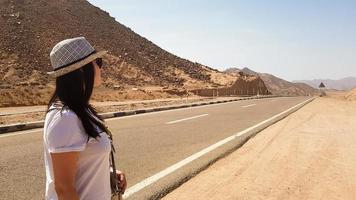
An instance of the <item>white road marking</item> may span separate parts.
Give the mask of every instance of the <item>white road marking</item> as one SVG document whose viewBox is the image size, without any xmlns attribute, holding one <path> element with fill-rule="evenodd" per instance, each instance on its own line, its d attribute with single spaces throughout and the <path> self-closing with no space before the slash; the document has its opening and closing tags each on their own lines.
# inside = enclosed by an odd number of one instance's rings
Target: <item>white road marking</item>
<svg viewBox="0 0 356 200">
<path fill-rule="evenodd" d="M 178 120 L 168 122 L 165 124 L 172 124 L 184 121 L 197 118 L 206 116 L 209 114 L 204 114 L 200 115 L 191 117 Z"/>
<path fill-rule="evenodd" d="M 8 133 L 1 135 L 0 133 L 0 138 L 9 137 L 11 136 L 22 135 L 36 132 L 44 130 L 42 129 L 44 128 L 39 128 L 39 129 L 24 131 L 22 132 Z"/>
<path fill-rule="evenodd" d="M 223 104 L 225 105 L 229 104 L 238 103 L 243 103 L 243 101 L 239 100 L 241 101 L 235 101 L 222 103 L 216 104 L 211 104 L 203 105 L 192 107 L 181 108 L 168 110 L 158 111 L 146 113 L 144 113 L 137 115 L 131 115 L 127 116 L 117 117 L 106 119 L 104 120 L 107 121 L 118 120 L 123 119 L 135 117 L 149 115 L 155 114 L 159 114 L 167 112 L 172 112 L 186 110 L 197 109 L 206 107 L 210 107 L 219 106 Z"/>
<path fill-rule="evenodd" d="M 168 110 L 151 112 L 147 113 L 143 113 L 138 115 L 131 115 L 127 116 L 117 117 L 106 119 L 104 120 L 107 121 L 120 120 L 122 119 L 135 117 L 146 116 L 144 115 L 160 114 L 166 112 L 171 112 L 184 110 L 191 109 L 197 109 L 205 107 L 208 107 L 219 106 L 223 104 L 229 104 L 238 103 L 242 103 L 245 101 L 231 101 L 233 102 L 228 102 L 220 104 L 209 104 L 200 106 L 183 108 Z M 20 135 L 36 132 L 36 130 L 32 130 L 34 131 L 25 132 L 17 133 L 19 132 L 13 133 L 6 133 L 0 134 L 0 138 L 5 137 Z M 255 100 L 266 100 L 264 99 L 252 99 Z"/>
<path fill-rule="evenodd" d="M 202 150 L 182 160 L 157 173 L 152 176 L 147 178 L 127 189 L 124 195 L 123 194 L 123 198 L 127 198 L 135 193 L 152 184 L 162 178 L 168 175 L 182 167 L 197 159 L 202 156 L 227 143 L 249 132 L 255 128 L 265 124 L 272 120 L 273 120 L 295 108 L 310 100 L 310 99 L 307 100 L 302 102 L 270 118 L 259 123 L 240 132 L 234 134 Z"/>
<path fill-rule="evenodd" d="M 244 108 L 255 106 L 257 104 L 251 104 L 247 105 L 241 107 Z"/>
<path fill-rule="evenodd" d="M 117 117 L 105 119 L 105 121 L 109 121 L 125 119 L 129 118 L 138 117 L 149 115 L 153 115 L 158 114 L 169 112 L 181 111 L 194 109 L 198 109 L 206 107 L 212 107 L 216 106 L 232 104 L 237 103 L 241 104 L 242 103 L 247 102 L 245 101 L 238 100 L 240 101 L 224 102 L 226 103 L 212 104 L 202 105 L 194 107 L 190 107 L 175 109 L 159 111 L 152 112 L 139 114 L 140 115 L 133 115 Z M 265 101 L 268 99 L 252 99 L 252 100 Z M 250 100 L 249 100 L 246 101 L 250 101 Z"/>
</svg>

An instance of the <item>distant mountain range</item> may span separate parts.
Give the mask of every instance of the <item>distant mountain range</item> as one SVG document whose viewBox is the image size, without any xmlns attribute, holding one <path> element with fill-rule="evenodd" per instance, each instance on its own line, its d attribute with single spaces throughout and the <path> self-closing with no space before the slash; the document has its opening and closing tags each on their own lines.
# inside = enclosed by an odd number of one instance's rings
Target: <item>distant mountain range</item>
<svg viewBox="0 0 356 200">
<path fill-rule="evenodd" d="M 231 74 L 238 73 L 243 73 L 251 75 L 259 76 L 264 82 L 269 91 L 273 94 L 280 95 L 314 95 L 317 91 L 317 90 L 310 86 L 304 83 L 293 83 L 282 79 L 270 74 L 264 73 L 259 73 L 252 70 L 248 68 L 238 69 L 240 68 L 230 68 L 226 70 L 223 72 Z"/>
<path fill-rule="evenodd" d="M 356 87 L 356 77 L 348 77 L 341 79 L 337 80 L 327 79 L 320 79 L 308 80 L 304 80 L 292 81 L 295 82 L 299 82 L 307 84 L 314 88 L 318 88 L 321 82 L 323 82 L 325 85 L 327 89 L 344 90 L 350 90 Z"/>
</svg>

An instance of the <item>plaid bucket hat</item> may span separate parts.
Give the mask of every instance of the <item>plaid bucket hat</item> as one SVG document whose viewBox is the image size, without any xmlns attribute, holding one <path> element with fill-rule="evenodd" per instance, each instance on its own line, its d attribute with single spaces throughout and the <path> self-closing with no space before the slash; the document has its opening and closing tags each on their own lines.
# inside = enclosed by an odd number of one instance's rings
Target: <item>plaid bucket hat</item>
<svg viewBox="0 0 356 200">
<path fill-rule="evenodd" d="M 96 59 L 101 57 L 107 53 L 107 51 L 101 51 L 97 52 L 84 37 L 77 37 L 75 38 L 67 39 L 60 42 L 55 45 L 50 53 L 50 58 L 53 69 L 54 70 L 47 73 L 52 76 L 57 77 L 64 75 L 80 68 Z"/>
</svg>

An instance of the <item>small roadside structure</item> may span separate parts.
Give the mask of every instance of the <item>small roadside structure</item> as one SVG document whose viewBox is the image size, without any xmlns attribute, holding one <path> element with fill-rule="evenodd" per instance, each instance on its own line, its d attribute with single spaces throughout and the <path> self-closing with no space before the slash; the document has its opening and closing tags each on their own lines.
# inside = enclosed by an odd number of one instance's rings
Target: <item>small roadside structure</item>
<svg viewBox="0 0 356 200">
<path fill-rule="evenodd" d="M 325 93 L 326 87 L 325 85 L 322 81 L 319 86 L 320 96 L 320 97 L 325 96 L 326 96 L 326 91 Z"/>
</svg>

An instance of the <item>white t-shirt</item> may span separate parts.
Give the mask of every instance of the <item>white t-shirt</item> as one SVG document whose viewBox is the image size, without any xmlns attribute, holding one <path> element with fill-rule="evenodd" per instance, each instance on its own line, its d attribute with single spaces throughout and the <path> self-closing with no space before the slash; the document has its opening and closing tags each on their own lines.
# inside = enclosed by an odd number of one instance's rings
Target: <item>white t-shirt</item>
<svg viewBox="0 0 356 200">
<path fill-rule="evenodd" d="M 101 132 L 96 141 L 93 137 L 87 142 L 88 135 L 85 132 L 85 130 L 80 120 L 74 112 L 68 108 L 64 108 L 62 113 L 60 109 L 54 109 L 46 114 L 44 128 L 44 154 L 46 177 L 46 187 L 45 200 L 58 200 L 54 185 L 54 179 L 52 161 L 50 153 L 76 152 L 80 152 L 75 180 L 76 182 L 76 189 L 80 200 L 111 200 L 110 177 L 110 170 L 109 157 L 111 149 L 110 140 L 105 132 Z M 95 126 L 99 131 L 99 127 Z M 51 108 L 54 108 L 52 104 Z"/>
</svg>

